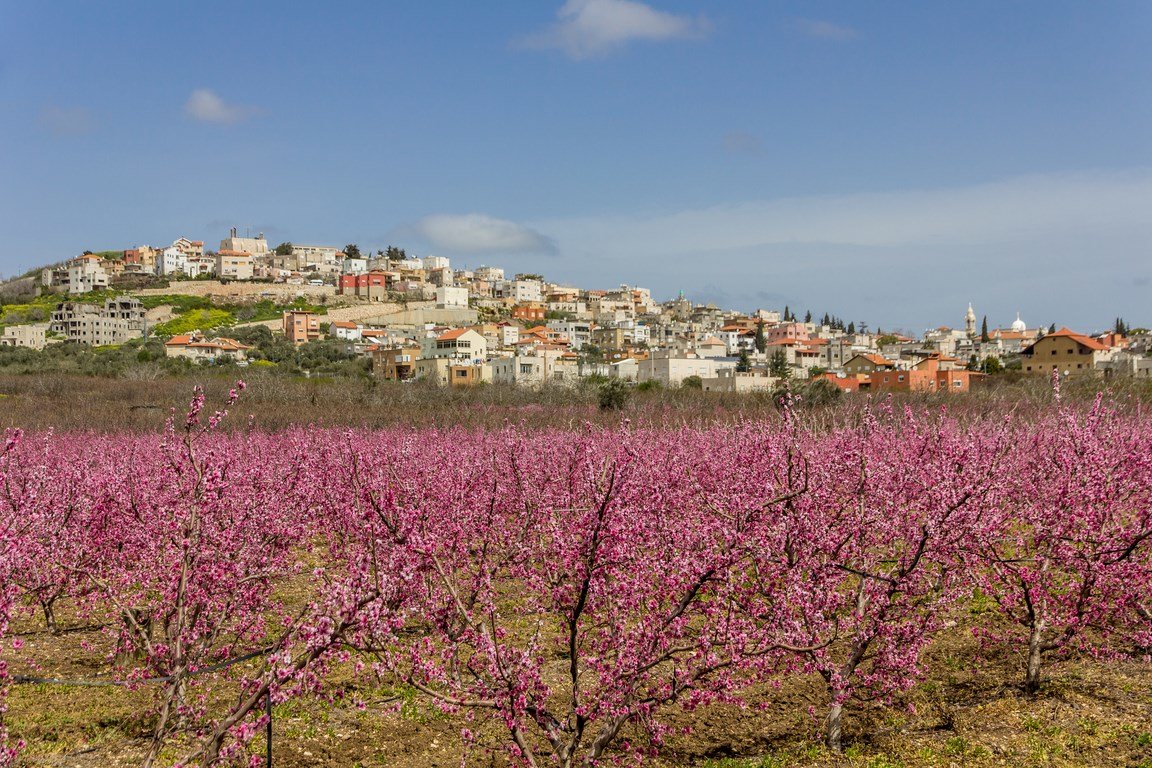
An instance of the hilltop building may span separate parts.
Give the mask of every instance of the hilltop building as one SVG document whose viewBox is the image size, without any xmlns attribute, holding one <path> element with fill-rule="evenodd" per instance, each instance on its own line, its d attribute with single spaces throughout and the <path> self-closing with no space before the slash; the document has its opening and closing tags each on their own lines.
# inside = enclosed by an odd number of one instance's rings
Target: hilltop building
<svg viewBox="0 0 1152 768">
<path fill-rule="evenodd" d="M 268 244 L 263 233 L 259 233 L 256 238 L 244 237 L 238 237 L 236 227 L 230 229 L 230 236 L 220 242 L 219 251 L 238 252 L 244 252 L 252 256 L 267 256 L 269 252 Z"/>
</svg>

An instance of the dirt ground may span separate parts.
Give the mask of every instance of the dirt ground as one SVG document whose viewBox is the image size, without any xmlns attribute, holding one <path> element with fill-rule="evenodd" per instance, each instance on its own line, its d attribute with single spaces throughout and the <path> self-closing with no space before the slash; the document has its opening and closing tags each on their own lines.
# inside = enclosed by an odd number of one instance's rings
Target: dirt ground
<svg viewBox="0 0 1152 768">
<path fill-rule="evenodd" d="M 891 706 L 853 704 L 846 717 L 845 753 L 834 756 L 819 744 L 819 727 L 825 701 L 821 686 L 813 678 L 797 677 L 759 691 L 753 708 L 715 705 L 692 712 L 672 710 L 665 719 L 677 729 L 653 765 L 752 768 L 859 766 L 864 768 L 1117 766 L 1129 768 L 1152 768 L 1152 668 L 1139 661 L 1103 662 L 1088 658 L 1066 659 L 1051 665 L 1045 691 L 1035 699 L 1025 696 L 1016 683 L 1023 662 L 1017 653 L 983 651 L 967 630 L 942 638 L 929 651 L 927 677 Z M 397 768 L 443 768 L 508 765 L 497 723 L 467 723 L 479 737 L 466 751 L 460 735 L 464 717 L 444 715 L 410 690 L 388 686 L 386 681 L 369 684 L 342 669 L 331 674 L 329 695 L 275 706 L 273 720 L 274 765 L 306 768 L 390 766 Z M 27 741 L 21 765 L 88 768 L 139 765 L 148 747 L 150 691 L 33 684 L 12 686 L 6 720 L 14 735 Z M 13 673 L 65 678 L 103 678 L 111 672 L 105 656 L 109 643 L 99 628 L 66 621 L 63 634 L 51 636 L 33 616 L 13 626 L 24 647 L 10 656 Z M 263 735 L 250 746 L 254 754 L 264 754 Z M 171 761 L 180 753 L 176 745 L 164 755 Z"/>
</svg>

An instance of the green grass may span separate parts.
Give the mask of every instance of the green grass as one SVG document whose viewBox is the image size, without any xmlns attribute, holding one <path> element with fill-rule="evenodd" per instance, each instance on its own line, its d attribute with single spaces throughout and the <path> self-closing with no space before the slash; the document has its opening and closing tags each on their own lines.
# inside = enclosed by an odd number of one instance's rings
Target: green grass
<svg viewBox="0 0 1152 768">
<path fill-rule="evenodd" d="M 210 309 L 214 306 L 211 301 L 205 297 L 180 294 L 163 294 L 159 295 L 148 295 L 138 297 L 145 309 L 151 309 L 169 304 L 177 314 L 196 309 Z"/>
<path fill-rule="evenodd" d="M 84 303 L 101 304 L 107 299 L 122 295 L 120 291 L 96 291 L 90 293 L 74 295 L 59 293 L 45 293 L 20 303 L 5 303 L 0 306 L 0 325 L 10 325 L 43 322 L 49 322 L 51 314 L 59 303 L 66 301 L 75 301 Z"/>
<path fill-rule="evenodd" d="M 210 309 L 192 309 L 167 322 L 156 325 L 153 330 L 156 335 L 163 336 L 171 336 L 190 332 L 196 330 L 207 332 L 211 330 L 234 325 L 235 317 L 230 311 L 212 308 Z"/>
</svg>

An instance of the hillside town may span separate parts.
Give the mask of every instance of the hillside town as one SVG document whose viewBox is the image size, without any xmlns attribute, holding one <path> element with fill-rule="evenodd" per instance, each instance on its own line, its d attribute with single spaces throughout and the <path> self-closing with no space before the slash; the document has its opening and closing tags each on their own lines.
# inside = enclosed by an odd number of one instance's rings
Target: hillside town
<svg viewBox="0 0 1152 768">
<path fill-rule="evenodd" d="M 0 346 L 42 349 L 53 343 L 70 342 L 100 347 L 158 336 L 167 356 L 201 364 L 250 365 L 257 356 L 253 346 L 236 339 L 227 320 L 177 333 L 164 333 L 163 315 L 145 307 L 140 298 L 150 292 L 179 294 L 196 286 L 211 301 L 310 300 L 309 307 L 290 306 L 266 325 L 297 347 L 324 340 L 338 341 L 349 353 L 370 361 L 373 375 L 384 380 L 423 380 L 445 386 L 571 384 L 593 377 L 669 387 L 688 386 L 711 392 L 773 391 L 788 380 L 823 380 L 844 391 L 968 392 L 990 376 L 1007 370 L 1037 376 L 1151 377 L 1152 336 L 1145 330 L 1130 331 L 1120 320 L 1109 332 L 1090 334 L 1057 327 L 1030 327 L 1019 315 L 1004 327 L 990 327 L 969 304 L 958 327 L 943 325 L 915 337 L 808 312 L 801 318 L 791 308 L 735 311 L 678 297 L 658 303 L 647 288 L 623 285 L 608 290 L 551 283 L 539 274 L 508 274 L 497 265 L 458 270 L 442 256 L 413 257 L 395 246 L 369 255 L 355 246 L 281 244 L 272 248 L 263 235 L 240 237 L 234 227 L 213 252 L 201 241 L 179 237 L 171 245 L 84 254 L 41 271 L 35 291 L 60 297 L 47 322 L 4 325 Z"/>
</svg>

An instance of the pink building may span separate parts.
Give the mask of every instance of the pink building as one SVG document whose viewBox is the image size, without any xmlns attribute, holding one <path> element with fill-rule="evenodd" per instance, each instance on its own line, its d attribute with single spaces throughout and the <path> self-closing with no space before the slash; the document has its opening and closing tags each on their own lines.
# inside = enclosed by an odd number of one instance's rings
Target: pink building
<svg viewBox="0 0 1152 768">
<path fill-rule="evenodd" d="M 803 323 L 783 323 L 765 329 L 765 334 L 766 338 L 769 343 L 776 341 L 789 340 L 805 341 L 809 339 L 807 328 Z"/>
</svg>

